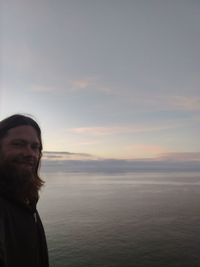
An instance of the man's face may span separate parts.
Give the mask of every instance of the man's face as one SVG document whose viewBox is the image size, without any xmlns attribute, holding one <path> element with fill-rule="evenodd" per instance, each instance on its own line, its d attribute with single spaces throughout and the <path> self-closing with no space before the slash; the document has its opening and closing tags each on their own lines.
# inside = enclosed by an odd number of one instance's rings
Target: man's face
<svg viewBox="0 0 200 267">
<path fill-rule="evenodd" d="M 9 130 L 7 135 L 1 140 L 0 145 L 0 163 L 1 167 L 5 168 L 5 166 L 9 166 L 17 171 L 27 171 L 32 173 L 35 172 L 38 163 L 40 159 L 40 143 L 37 134 L 36 130 L 31 126 L 24 125 L 26 126 L 20 126 L 13 128 Z"/>
</svg>

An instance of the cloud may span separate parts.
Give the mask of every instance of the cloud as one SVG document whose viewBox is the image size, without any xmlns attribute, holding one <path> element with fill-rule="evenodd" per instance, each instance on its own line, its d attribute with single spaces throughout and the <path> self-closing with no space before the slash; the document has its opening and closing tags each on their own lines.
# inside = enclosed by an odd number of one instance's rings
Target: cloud
<svg viewBox="0 0 200 267">
<path fill-rule="evenodd" d="M 74 93 L 87 91 L 88 92 L 100 92 L 106 95 L 112 97 L 109 102 L 110 107 L 116 107 L 118 111 L 119 105 L 126 105 L 126 107 L 132 109 L 133 105 L 135 110 L 150 111 L 158 111 L 162 110 L 167 111 L 200 111 L 200 97 L 194 94 L 192 95 L 177 95 L 170 91 L 170 92 L 164 94 L 153 90 L 148 91 L 138 88 L 126 88 L 126 86 L 118 86 L 110 85 L 106 84 L 103 80 L 98 77 L 84 77 L 76 79 L 72 79 L 56 75 L 57 84 L 55 86 L 53 85 L 37 84 L 30 87 L 31 91 L 38 92 L 62 94 L 69 93 Z M 105 103 L 102 103 L 102 108 L 106 109 L 105 108 Z"/>
<path fill-rule="evenodd" d="M 129 155 L 129 159 L 131 154 L 136 154 L 137 156 L 137 158 L 143 158 L 145 154 L 145 158 L 155 158 L 156 155 L 167 153 L 169 151 L 164 147 L 159 145 L 151 144 L 133 144 L 124 148 L 121 152 L 122 152 L 126 155 Z M 132 158 L 133 160 L 133 157 Z"/>
<path fill-rule="evenodd" d="M 91 85 L 92 85 L 93 80 L 91 79 L 78 79 L 80 80 L 75 80 L 71 82 L 72 87 L 76 89 L 85 89 L 89 87 Z"/>
<path fill-rule="evenodd" d="M 169 97 L 168 101 L 167 99 L 167 105 L 168 103 L 169 107 L 179 110 L 191 111 L 200 110 L 200 97 L 192 96 L 171 96 L 173 97 Z"/>
<path fill-rule="evenodd" d="M 108 127 L 104 126 L 90 127 L 84 127 L 72 128 L 67 131 L 74 134 L 83 135 L 104 136 L 109 135 L 118 134 L 139 133 L 159 131 L 176 128 L 180 127 L 184 125 L 185 124 L 180 122 L 178 123 L 172 122 L 165 125 L 157 125 L 153 126 L 149 125 L 135 125 L 112 126 Z"/>
<path fill-rule="evenodd" d="M 172 91 L 168 92 L 166 87 L 166 91 L 165 93 L 158 91 L 154 90 L 156 91 L 151 90 L 149 91 L 137 88 L 133 88 L 133 90 L 124 91 L 122 89 L 115 93 L 116 97 L 118 94 L 119 101 L 126 103 L 128 105 L 134 105 L 135 110 L 136 109 L 148 111 L 150 109 L 153 111 L 161 111 L 159 110 L 170 111 L 174 110 L 183 111 L 199 111 L 200 109 L 200 97 L 196 94 L 195 93 L 188 95 L 188 93 L 183 93 L 183 95 L 180 95 L 176 94 Z"/>
<path fill-rule="evenodd" d="M 58 74 L 55 78 L 56 81 L 57 79 L 57 83 L 55 85 L 35 84 L 30 87 L 30 90 L 36 92 L 42 92 L 47 93 L 52 92 L 60 94 L 77 92 L 84 91 L 101 92 L 105 94 L 113 94 L 112 90 L 108 86 L 98 83 L 97 79 L 95 77 L 91 78 L 85 78 L 73 80 L 71 80 L 68 78 L 59 77 Z"/>
<path fill-rule="evenodd" d="M 160 155 L 157 159 L 162 160 L 179 161 L 200 161 L 200 152 L 172 152 L 168 153 L 164 153 Z"/>
<path fill-rule="evenodd" d="M 149 158 L 150 157 L 144 158 L 128 159 L 120 158 L 116 159 L 106 158 L 99 157 L 91 154 L 85 153 L 64 152 L 60 151 L 44 151 L 43 154 L 43 160 L 51 161 L 55 161 L 82 160 L 92 160 L 108 161 L 112 160 L 117 161 L 130 161 L 135 162 L 139 161 L 143 162 L 150 161 L 166 162 L 170 161 L 175 162 L 192 162 L 190 161 L 196 162 L 200 161 L 200 152 L 166 152 L 165 148 L 155 145 L 136 144 L 131 146 L 130 145 L 129 149 L 136 149 L 143 150 L 142 155 L 144 151 L 145 152 L 150 153 L 155 155 L 160 153 L 160 155 Z"/>
<path fill-rule="evenodd" d="M 69 132 L 82 135 L 107 135 L 115 133 L 117 133 L 121 132 L 122 129 L 119 127 L 78 127 L 80 128 L 75 128 L 69 129 Z"/>
<path fill-rule="evenodd" d="M 173 110 L 188 111 L 199 111 L 200 109 L 200 97 L 194 96 L 187 96 L 174 95 L 170 96 L 166 96 L 166 97 L 161 96 L 157 98 L 157 102 L 158 104 L 159 105 L 165 109 Z"/>
<path fill-rule="evenodd" d="M 59 161 L 76 160 L 96 160 L 100 158 L 93 155 L 86 153 L 80 153 L 66 152 L 48 151 L 44 151 L 43 154 L 43 160 L 48 161 Z"/>
<path fill-rule="evenodd" d="M 122 159 L 104 159 L 100 158 L 87 154 L 81 153 L 59 152 L 44 152 L 44 159 L 42 162 L 42 172 L 80 172 L 95 173 L 99 172 L 110 173 L 133 172 L 144 172 L 148 172 L 179 171 L 183 172 L 190 171 L 200 171 L 200 153 L 169 153 L 164 155 L 159 158 L 139 159 L 128 159 L 130 160 Z"/>
<path fill-rule="evenodd" d="M 108 94 L 109 94 L 114 91 L 109 87 L 100 83 L 96 77 L 92 77 L 90 78 L 85 78 L 73 80 L 70 83 L 71 87 L 73 91 L 85 90 L 89 90 L 102 92 Z"/>
</svg>

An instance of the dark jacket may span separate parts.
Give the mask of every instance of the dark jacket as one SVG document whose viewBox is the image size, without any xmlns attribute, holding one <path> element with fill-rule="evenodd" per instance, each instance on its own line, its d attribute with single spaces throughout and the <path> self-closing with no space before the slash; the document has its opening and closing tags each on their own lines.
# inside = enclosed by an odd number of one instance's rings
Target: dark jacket
<svg viewBox="0 0 200 267">
<path fill-rule="evenodd" d="M 46 241 L 44 230 L 38 213 L 36 209 L 36 205 L 31 207 L 27 205 L 19 203 L 13 199 L 7 198 L 0 193 L 0 267 L 48 267 L 48 257 Z"/>
</svg>

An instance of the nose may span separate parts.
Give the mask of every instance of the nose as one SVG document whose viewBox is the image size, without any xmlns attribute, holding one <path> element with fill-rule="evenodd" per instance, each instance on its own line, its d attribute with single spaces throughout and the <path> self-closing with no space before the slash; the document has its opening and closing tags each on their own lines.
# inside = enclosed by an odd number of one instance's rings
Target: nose
<svg viewBox="0 0 200 267">
<path fill-rule="evenodd" d="M 28 156 L 31 157 L 29 156 L 33 157 L 37 157 L 37 152 L 32 148 L 31 144 L 27 144 L 24 148 L 23 152 L 24 156 Z"/>
</svg>

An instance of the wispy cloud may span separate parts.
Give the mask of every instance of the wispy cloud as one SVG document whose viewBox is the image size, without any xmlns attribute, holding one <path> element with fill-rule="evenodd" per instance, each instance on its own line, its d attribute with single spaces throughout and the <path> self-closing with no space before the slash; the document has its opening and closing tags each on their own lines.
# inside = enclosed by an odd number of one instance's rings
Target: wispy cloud
<svg viewBox="0 0 200 267">
<path fill-rule="evenodd" d="M 90 78 L 88 79 L 79 79 L 72 81 L 71 80 L 71 85 L 73 89 L 77 89 L 78 90 L 89 88 L 89 86 L 90 86 L 94 83 L 94 79 Z"/>
<path fill-rule="evenodd" d="M 136 157 L 132 156 L 131 158 L 131 153 L 132 155 L 136 154 L 137 155 L 137 159 L 139 158 L 143 158 L 145 154 L 145 158 L 154 158 L 157 156 L 155 155 L 163 154 L 161 155 L 165 154 L 165 155 L 170 151 L 163 146 L 154 144 L 131 144 L 123 148 L 122 151 L 125 155 L 129 155 L 129 159 L 130 158 L 134 159 Z"/>
<path fill-rule="evenodd" d="M 141 88 L 131 88 L 123 90 L 123 88 L 116 90 L 112 89 L 112 93 L 117 97 L 118 101 L 120 101 L 128 106 L 133 105 L 135 109 L 139 110 L 148 111 L 149 109 L 153 111 L 161 111 L 159 110 L 170 111 L 174 110 L 183 111 L 200 111 L 200 99 L 199 94 L 192 91 L 188 95 L 189 87 L 187 91 L 180 94 L 175 93 L 177 89 L 172 90 L 172 89 L 168 91 L 166 87 L 164 91 L 152 90 L 147 91 L 145 88 L 139 89 Z"/>
<path fill-rule="evenodd" d="M 86 91 L 89 92 L 100 92 L 106 95 L 113 96 L 115 97 L 110 100 L 109 105 L 111 106 L 115 105 L 115 102 L 118 107 L 120 103 L 129 107 L 134 105 L 135 110 L 141 110 L 146 111 L 151 110 L 158 111 L 162 110 L 169 111 L 175 110 L 182 111 L 200 111 L 200 97 L 194 94 L 188 95 L 178 95 L 171 92 L 166 93 L 162 94 L 156 91 L 152 91 L 148 92 L 144 90 L 140 90 L 139 88 L 132 88 L 132 90 L 126 89 L 108 85 L 104 82 L 98 77 L 90 77 L 86 77 L 74 79 L 66 78 L 61 82 L 60 86 L 56 85 L 57 86 L 49 85 L 51 86 L 40 84 L 32 85 L 30 88 L 31 91 L 37 92 L 62 94 L 69 93 L 74 93 Z M 60 81 L 64 78 L 59 78 Z M 104 109 L 106 107 L 102 104 Z"/>
<path fill-rule="evenodd" d="M 99 157 L 86 153 L 80 153 L 66 152 L 48 151 L 44 151 L 43 154 L 43 158 L 44 160 L 53 161 L 57 161 L 74 160 L 95 160 L 100 159 Z"/>
<path fill-rule="evenodd" d="M 166 96 L 160 95 L 158 95 L 148 100 L 148 98 L 147 97 L 144 102 L 149 103 L 152 107 L 154 104 L 155 108 L 162 110 L 168 110 L 173 111 L 171 110 L 188 111 L 199 111 L 200 109 L 200 97 L 193 95 L 190 96 L 186 95 L 173 95 L 172 93 L 169 95 L 164 95 Z"/>
<path fill-rule="evenodd" d="M 113 90 L 108 86 L 104 85 L 103 84 L 97 77 L 91 77 L 89 78 L 82 78 L 74 80 L 73 79 L 70 83 L 71 88 L 73 91 L 77 91 L 82 90 L 80 91 L 86 90 L 90 90 L 95 91 L 102 92 L 106 94 L 110 94 L 112 92 L 113 94 Z"/>
<path fill-rule="evenodd" d="M 174 97 L 170 97 L 167 102 L 168 103 L 170 107 L 180 110 L 191 111 L 200 110 L 200 97 L 192 96 L 172 96 Z"/>
<path fill-rule="evenodd" d="M 156 126 L 148 125 L 129 125 L 115 126 L 105 127 L 107 126 L 88 127 L 84 127 L 72 128 L 68 130 L 68 132 L 81 135 L 95 135 L 93 136 L 100 135 L 106 135 L 135 133 L 154 132 L 166 130 L 176 128 L 181 127 L 186 124 L 183 122 L 175 123 L 177 122 L 172 122 L 165 125 L 154 125 Z"/>
<path fill-rule="evenodd" d="M 154 153 L 160 153 L 160 155 L 149 158 L 150 157 L 144 158 L 145 157 L 138 158 L 126 159 L 129 161 L 147 161 L 151 160 L 153 161 L 166 162 L 170 161 L 174 162 L 179 161 L 183 162 L 184 161 L 188 162 L 192 161 L 197 162 L 195 161 L 200 161 L 200 152 L 165 152 L 165 148 L 155 145 L 136 144 L 129 147 L 131 149 L 140 149 L 146 152 L 146 151 L 153 154 Z M 112 160 L 109 158 L 104 158 L 96 156 L 91 154 L 85 153 L 61 152 L 57 151 L 56 151 L 44 151 L 43 154 L 43 160 L 54 161 L 58 161 L 79 160 L 102 160 L 106 161 L 107 160 Z M 120 160 L 127 161 L 123 158 L 119 158 L 115 160 Z"/>
<path fill-rule="evenodd" d="M 86 91 L 91 92 L 89 91 L 96 92 L 101 92 L 107 95 L 109 94 L 113 94 L 114 92 L 110 87 L 102 84 L 101 83 L 98 79 L 94 77 L 90 78 L 83 78 L 72 80 L 69 79 L 71 78 L 55 77 L 55 80 L 60 80 L 54 87 L 51 83 L 51 85 L 39 84 L 35 84 L 30 87 L 30 90 L 34 92 L 44 92 L 49 93 L 49 92 L 53 93 L 62 94 L 62 95 L 66 93 L 74 93 Z"/>
<path fill-rule="evenodd" d="M 168 152 L 170 153 L 165 153 L 161 154 L 158 158 L 160 160 L 164 160 L 181 161 L 200 161 L 200 152 Z"/>
</svg>

